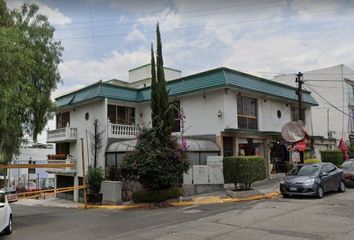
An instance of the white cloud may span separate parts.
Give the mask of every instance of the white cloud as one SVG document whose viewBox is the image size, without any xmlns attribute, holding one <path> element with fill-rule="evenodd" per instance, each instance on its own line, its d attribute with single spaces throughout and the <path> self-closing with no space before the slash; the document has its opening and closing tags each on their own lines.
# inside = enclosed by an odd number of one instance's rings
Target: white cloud
<svg viewBox="0 0 354 240">
<path fill-rule="evenodd" d="M 145 34 L 139 30 L 136 24 L 133 26 L 133 30 L 127 35 L 126 40 L 129 42 L 135 42 L 141 40 L 146 40 Z"/>
<path fill-rule="evenodd" d="M 72 20 L 71 18 L 65 15 L 57 8 L 52 8 L 38 1 L 34 1 L 14 0 L 13 1 L 9 1 L 8 0 L 7 5 L 10 9 L 19 8 L 23 5 L 24 2 L 29 3 L 33 3 L 39 6 L 39 12 L 44 15 L 48 17 L 49 22 L 52 24 L 57 24 L 64 25 L 69 24 L 73 21 Z"/>
<path fill-rule="evenodd" d="M 106 81 L 113 78 L 123 80 L 128 80 L 128 70 L 135 67 L 148 63 L 150 61 L 149 50 L 149 46 L 147 46 L 146 50 L 139 50 L 131 52 L 122 52 L 114 51 L 111 55 L 99 60 L 75 60 L 65 61 L 61 64 L 59 66 L 60 73 L 65 85 L 66 86 L 70 86 L 80 84 L 88 85 L 100 80 Z"/>
</svg>

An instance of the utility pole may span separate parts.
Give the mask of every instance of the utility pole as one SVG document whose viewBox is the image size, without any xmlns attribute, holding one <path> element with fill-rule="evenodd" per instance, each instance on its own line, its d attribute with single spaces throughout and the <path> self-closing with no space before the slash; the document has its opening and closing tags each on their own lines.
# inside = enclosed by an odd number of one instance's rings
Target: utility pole
<svg viewBox="0 0 354 240">
<path fill-rule="evenodd" d="M 298 85 L 298 87 L 296 91 L 296 93 L 298 96 L 298 122 L 302 124 L 304 123 L 304 118 L 302 110 L 302 86 L 304 82 L 302 79 L 303 74 L 300 72 L 295 76 L 297 76 L 295 81 Z M 304 163 L 304 152 L 302 151 L 303 152 L 299 152 L 300 156 L 300 163 Z"/>
<path fill-rule="evenodd" d="M 302 110 L 302 86 L 304 82 L 301 78 L 302 78 L 303 75 L 300 71 L 296 76 L 296 81 L 294 81 L 298 84 L 298 88 L 296 92 L 296 93 L 298 96 L 298 121 L 303 121 L 304 119 L 303 113 Z"/>
</svg>

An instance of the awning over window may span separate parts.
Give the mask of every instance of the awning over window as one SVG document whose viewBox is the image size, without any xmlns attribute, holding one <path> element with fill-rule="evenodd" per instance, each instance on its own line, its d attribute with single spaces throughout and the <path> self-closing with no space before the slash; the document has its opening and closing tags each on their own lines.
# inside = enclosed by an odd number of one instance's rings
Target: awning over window
<svg viewBox="0 0 354 240">
<path fill-rule="evenodd" d="M 214 142 L 210 140 L 204 140 L 192 139 L 186 138 L 186 142 L 188 147 L 188 152 L 219 152 L 220 150 L 219 146 Z M 112 143 L 107 147 L 106 151 L 107 153 L 114 152 L 126 152 L 133 151 L 135 147 L 137 141 L 136 139 L 132 139 L 130 140 L 126 140 Z"/>
</svg>

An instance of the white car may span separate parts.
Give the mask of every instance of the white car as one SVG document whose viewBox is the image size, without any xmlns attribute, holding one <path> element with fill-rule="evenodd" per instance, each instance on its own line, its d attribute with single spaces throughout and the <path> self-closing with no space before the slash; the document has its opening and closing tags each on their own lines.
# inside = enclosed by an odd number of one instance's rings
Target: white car
<svg viewBox="0 0 354 240">
<path fill-rule="evenodd" d="M 12 222 L 12 211 L 4 191 L 0 190 L 0 233 L 11 234 L 13 225 Z"/>
</svg>

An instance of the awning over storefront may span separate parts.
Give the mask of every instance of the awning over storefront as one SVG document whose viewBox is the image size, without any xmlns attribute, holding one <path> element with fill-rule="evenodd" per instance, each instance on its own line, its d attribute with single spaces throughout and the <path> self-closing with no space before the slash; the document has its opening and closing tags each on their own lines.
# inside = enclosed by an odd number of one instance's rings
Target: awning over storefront
<svg viewBox="0 0 354 240">
<path fill-rule="evenodd" d="M 187 151 L 190 152 L 219 152 L 220 150 L 219 146 L 214 142 L 210 140 L 206 140 L 194 139 L 186 138 L 186 142 L 188 147 Z M 106 152 L 106 153 L 119 152 L 126 152 L 133 151 L 137 142 L 137 139 L 132 139 L 130 140 L 126 140 L 112 143 L 107 147 Z"/>
</svg>

